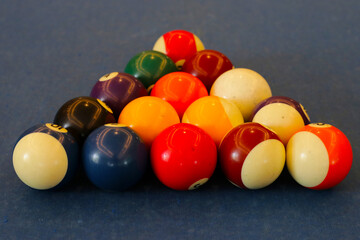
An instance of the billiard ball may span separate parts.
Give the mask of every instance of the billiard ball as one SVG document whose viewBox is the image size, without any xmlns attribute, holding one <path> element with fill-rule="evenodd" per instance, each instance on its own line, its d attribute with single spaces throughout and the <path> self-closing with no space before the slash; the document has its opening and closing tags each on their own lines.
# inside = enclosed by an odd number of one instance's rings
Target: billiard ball
<svg viewBox="0 0 360 240">
<path fill-rule="evenodd" d="M 78 144 L 65 128 L 51 123 L 44 124 L 39 124 L 32 127 L 25 131 L 18 139 L 13 150 L 13 166 L 16 173 L 21 181 L 31 188 L 40 190 L 57 189 L 63 187 L 74 177 L 77 167 L 79 159 L 79 148 Z"/>
<path fill-rule="evenodd" d="M 179 116 L 174 108 L 167 102 L 157 97 L 150 96 L 146 96 L 135 99 L 125 106 L 118 119 L 118 123 L 124 124 L 128 126 L 136 132 L 142 139 L 149 148 L 153 141 L 158 134 L 163 130 L 168 127 L 172 125 L 180 122 Z"/>
<path fill-rule="evenodd" d="M 134 99 L 140 97 L 145 96 L 148 94 L 146 89 L 142 83 L 133 76 L 129 74 L 125 73 L 116 72 L 112 72 L 101 77 L 96 83 L 93 87 L 90 94 L 91 97 L 96 98 L 108 105 L 113 112 L 114 117 L 117 119 L 121 111 L 125 106 L 128 103 Z"/>
<path fill-rule="evenodd" d="M 215 143 L 207 133 L 198 127 L 190 124 L 180 123 L 167 128 L 156 137 L 151 148 L 151 163 L 154 173 L 161 182 L 168 187 L 177 190 L 192 190 L 197 188 L 206 183 L 213 173 L 215 169 L 217 161 L 217 151 Z"/>
<path fill-rule="evenodd" d="M 183 30 L 174 30 L 169 32 L 168 32 L 163 35 L 156 41 L 154 45 L 153 50 L 161 52 L 165 54 L 171 58 L 175 62 L 176 66 L 180 69 L 186 60 L 188 59 L 198 51 L 203 50 L 204 46 L 200 39 L 194 34 L 190 32 Z"/>
<path fill-rule="evenodd" d="M 272 96 L 271 90 L 266 80 L 258 73 L 252 70 L 243 68 L 235 68 L 225 72 L 218 77 L 215 81 L 210 91 L 210 95 L 214 96 L 218 96 L 232 101 L 238 106 L 240 110 L 243 115 L 245 121 L 249 121 L 250 116 L 255 106 L 263 100 Z"/>
<path fill-rule="evenodd" d="M 227 179 L 236 186 L 247 189 L 258 189 L 266 187 L 275 181 L 281 173 L 285 164 L 285 148 L 276 133 L 261 124 L 255 123 L 244 123 L 233 128 L 224 138 L 221 143 L 219 150 L 219 159 L 222 170 Z"/>
<path fill-rule="evenodd" d="M 188 73 L 182 72 L 174 72 L 166 75 L 159 79 L 155 84 L 151 92 L 151 96 L 158 97 L 170 103 L 174 108 L 177 112 L 180 118 L 181 118 L 183 114 L 189 105 L 196 100 L 200 98 L 208 95 L 207 90 L 204 85 L 199 79 Z"/>
<path fill-rule="evenodd" d="M 274 130 L 278 135 L 285 145 L 286 145 L 290 137 L 299 129 L 305 125 L 309 124 L 310 120 L 303 106 L 292 98 L 281 96 L 274 96 L 260 102 L 255 108 L 252 114 L 251 121 L 260 123 Z"/>
<path fill-rule="evenodd" d="M 175 64 L 168 56 L 161 52 L 155 51 L 143 51 L 132 58 L 127 64 L 124 71 L 132 75 L 144 84 L 145 87 L 148 88 L 154 84 L 155 84 L 158 79 L 167 74 L 173 72 L 178 71 L 178 70 Z"/>
<path fill-rule="evenodd" d="M 189 73 L 198 78 L 203 82 L 206 87 L 209 92 L 211 87 L 216 79 L 223 73 L 234 68 L 233 64 L 231 62 L 225 55 L 218 51 L 205 49 L 197 52 L 193 56 L 186 60 L 182 68 L 182 71 Z"/>
<path fill-rule="evenodd" d="M 188 123 L 193 124 L 199 127 L 209 134 L 213 139 L 218 147 L 222 139 L 226 134 L 226 133 L 234 127 L 244 122 L 243 117 L 240 111 L 234 103 L 228 100 L 215 96 L 205 96 L 193 102 L 187 109 L 184 114 L 182 118 L 182 123 Z"/>
<path fill-rule="evenodd" d="M 99 127 L 107 123 L 116 122 L 111 109 L 103 102 L 101 100 L 90 97 L 77 97 L 70 100 L 63 104 L 57 112 L 54 119 L 54 123 L 61 126 L 65 128 L 73 135 L 80 145 L 81 145 L 90 132 Z"/>
<path fill-rule="evenodd" d="M 139 136 L 131 129 L 123 125 L 115 123 L 107 124 L 98 128 L 89 134 L 84 143 L 82 153 L 82 158 L 85 172 L 90 181 L 96 186 L 104 190 L 117 191 L 125 190 L 133 186 L 141 180 L 146 170 L 148 163 L 148 152 L 146 146 Z"/>
<path fill-rule="evenodd" d="M 353 156 L 351 145 L 345 134 L 335 127 L 328 124 L 318 123 L 314 123 L 303 127 L 296 132 L 290 139 L 286 147 L 287 157 L 286 164 L 290 173 L 297 183 L 305 187 L 318 190 L 331 188 L 340 183 L 347 175 L 351 168 Z"/>
</svg>

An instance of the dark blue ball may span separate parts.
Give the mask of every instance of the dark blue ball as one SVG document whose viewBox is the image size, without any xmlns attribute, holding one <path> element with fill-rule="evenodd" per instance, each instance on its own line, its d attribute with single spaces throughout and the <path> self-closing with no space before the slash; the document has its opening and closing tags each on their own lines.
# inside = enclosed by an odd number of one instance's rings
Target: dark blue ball
<svg viewBox="0 0 360 240">
<path fill-rule="evenodd" d="M 138 183 L 143 176 L 146 170 L 148 162 L 148 154 L 147 147 L 138 135 L 132 129 L 120 124 L 107 124 L 98 128 L 91 133 L 84 142 L 82 154 L 83 163 L 86 174 L 92 183 L 101 189 L 115 191 L 121 191 L 129 188 Z"/>
</svg>

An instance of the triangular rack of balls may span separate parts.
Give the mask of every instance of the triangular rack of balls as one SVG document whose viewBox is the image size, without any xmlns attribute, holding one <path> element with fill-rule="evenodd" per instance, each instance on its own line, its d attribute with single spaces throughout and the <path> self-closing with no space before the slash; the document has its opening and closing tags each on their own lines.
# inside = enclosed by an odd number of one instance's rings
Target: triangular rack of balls
<svg viewBox="0 0 360 240">
<path fill-rule="evenodd" d="M 78 97 L 68 101 L 57 111 L 53 123 L 39 124 L 25 131 L 16 142 L 13 153 L 13 166 L 20 180 L 32 188 L 42 190 L 60 188 L 71 181 L 80 165 L 84 168 L 86 175 L 93 184 L 102 189 L 119 191 L 127 189 L 139 182 L 150 165 L 158 179 L 167 187 L 178 190 L 193 190 L 206 183 L 213 174 L 218 163 L 227 179 L 235 186 L 246 189 L 259 189 L 268 186 L 278 178 L 286 165 L 292 177 L 302 186 L 312 189 L 326 189 L 335 186 L 345 178 L 350 170 L 353 156 L 350 142 L 340 130 L 328 124 L 312 123 L 302 105 L 289 97 L 273 96 L 267 81 L 258 73 L 250 69 L 236 68 L 226 56 L 218 51 L 205 49 L 200 39 L 192 33 L 184 30 L 175 30 L 164 34 L 156 42 L 152 50 L 140 52 L 129 61 L 123 72 L 112 72 L 101 77 L 93 87 L 89 96 Z"/>
</svg>

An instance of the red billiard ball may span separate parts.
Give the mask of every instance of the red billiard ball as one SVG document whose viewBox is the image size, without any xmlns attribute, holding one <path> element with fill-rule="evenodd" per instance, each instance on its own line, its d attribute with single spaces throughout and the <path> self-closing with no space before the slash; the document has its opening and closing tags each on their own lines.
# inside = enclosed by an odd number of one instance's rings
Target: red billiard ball
<svg viewBox="0 0 360 240">
<path fill-rule="evenodd" d="M 315 124 L 310 124 L 298 130 L 290 139 L 287 145 L 287 159 L 286 161 L 288 170 L 294 179 L 302 186 L 313 189 L 327 189 L 333 187 L 341 182 L 347 175 L 351 168 L 353 156 L 351 145 L 345 134 L 337 128 L 328 124 L 317 123 Z"/>
<path fill-rule="evenodd" d="M 208 93 L 203 83 L 199 79 L 188 73 L 182 72 L 174 72 L 166 75 L 159 79 L 155 84 L 151 92 L 151 96 L 158 97 L 170 103 L 174 107 L 178 114 L 180 118 L 184 115 L 183 114 L 190 104 L 201 97 L 208 96 Z"/>
<path fill-rule="evenodd" d="M 147 94 L 147 91 L 142 83 L 133 76 L 126 73 L 112 72 L 101 77 L 96 83 L 93 87 L 90 95 L 91 97 L 99 99 L 108 105 L 113 112 L 115 119 L 117 119 L 119 115 L 122 110 L 128 103 L 136 98 L 148 95 Z"/>
<path fill-rule="evenodd" d="M 217 161 L 217 149 L 215 143 L 209 135 L 201 129 L 193 125 L 184 123 L 179 123 L 166 129 L 157 136 L 151 147 L 151 163 L 155 174 L 162 183 L 168 187 L 177 190 L 192 190 L 197 188 L 207 182 L 212 175 L 215 169 Z"/>
<path fill-rule="evenodd" d="M 156 136 L 162 131 L 166 128 L 172 125 L 180 122 L 179 116 L 174 108 L 167 102 L 159 98 L 151 96 L 144 96 L 136 99 L 127 104 L 119 116 L 118 123 L 127 125 L 139 135 L 148 147 L 150 147 Z"/>
<path fill-rule="evenodd" d="M 190 32 L 183 30 L 175 30 L 168 32 L 163 35 L 156 41 L 154 45 L 153 50 L 161 52 L 165 54 L 173 60 L 178 68 L 180 69 L 186 60 L 188 59 L 198 51 L 203 50 L 204 46 L 200 39 L 194 34 Z"/>
<path fill-rule="evenodd" d="M 21 135 L 17 141 L 13 151 L 13 166 L 16 173 L 20 180 L 31 188 L 40 190 L 57 189 L 69 183 L 74 176 L 75 175 L 79 160 L 79 145 L 66 129 L 58 125 L 50 123 L 39 124 L 32 127 L 27 130 Z"/>
<path fill-rule="evenodd" d="M 272 96 L 270 87 L 265 79 L 258 73 L 252 70 L 243 68 L 235 68 L 225 72 L 218 77 L 213 84 L 209 94 L 213 96 L 218 96 L 229 100 L 235 103 L 240 110 L 243 115 L 245 121 L 249 121 L 252 112 L 256 105 L 262 101 Z"/>
<path fill-rule="evenodd" d="M 280 96 L 274 96 L 264 100 L 257 105 L 252 114 L 252 121 L 260 123 L 270 128 L 276 132 L 283 142 L 286 145 L 290 137 L 299 129 L 305 125 L 309 124 L 310 120 L 303 106 L 295 100 L 288 97 Z"/>
<path fill-rule="evenodd" d="M 262 125 L 257 123 L 244 123 L 234 128 L 225 136 L 220 145 L 219 152 L 219 159 L 222 170 L 228 180 L 236 186 L 248 189 L 258 189 L 266 187 L 275 181 L 281 173 L 285 164 L 285 148 L 279 137 L 273 131 Z"/>
<path fill-rule="evenodd" d="M 223 73 L 234 68 L 234 67 L 230 60 L 223 54 L 217 51 L 205 49 L 196 53 L 190 58 L 186 60 L 182 68 L 182 71 L 189 73 L 198 78 L 203 82 L 206 87 L 209 92 L 211 87 L 216 79 Z"/>
</svg>

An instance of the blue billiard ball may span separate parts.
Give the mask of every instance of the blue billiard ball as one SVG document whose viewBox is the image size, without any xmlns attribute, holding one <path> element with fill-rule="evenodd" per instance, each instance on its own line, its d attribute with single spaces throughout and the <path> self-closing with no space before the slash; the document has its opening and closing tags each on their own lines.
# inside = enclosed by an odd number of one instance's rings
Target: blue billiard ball
<svg viewBox="0 0 360 240">
<path fill-rule="evenodd" d="M 60 188 L 69 182 L 75 174 L 79 159 L 79 147 L 73 136 L 69 134 L 66 129 L 58 125 L 50 123 L 39 124 L 32 127 L 25 131 L 18 139 L 13 150 L 13 166 L 16 173 L 21 181 L 33 189 L 44 190 Z"/>
<path fill-rule="evenodd" d="M 147 147 L 138 135 L 132 130 L 124 125 L 114 123 L 112 124 L 107 124 L 94 130 L 87 138 L 84 143 L 82 152 L 82 156 L 85 172 L 91 182 L 96 186 L 104 190 L 117 191 L 121 191 L 129 188 L 136 184 L 142 177 L 146 170 L 148 162 L 148 156 Z"/>
</svg>

